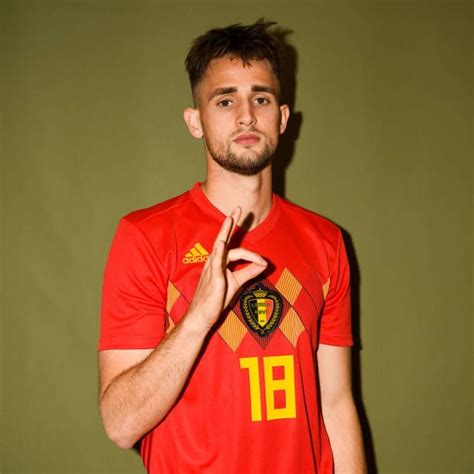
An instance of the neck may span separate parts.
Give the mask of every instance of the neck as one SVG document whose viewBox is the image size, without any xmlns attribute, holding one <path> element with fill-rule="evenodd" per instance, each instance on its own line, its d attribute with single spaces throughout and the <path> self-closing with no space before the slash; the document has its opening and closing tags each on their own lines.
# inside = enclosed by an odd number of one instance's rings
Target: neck
<svg viewBox="0 0 474 474">
<path fill-rule="evenodd" d="M 271 210 L 272 202 L 271 166 L 269 166 L 260 173 L 254 176 L 244 176 L 229 172 L 221 168 L 208 167 L 208 172 L 206 181 L 201 186 L 204 193 L 213 205 L 226 215 L 229 215 L 238 204 L 242 209 L 242 216 L 239 223 L 240 226 L 247 230 L 251 230 L 257 226 L 264 220 Z"/>
</svg>

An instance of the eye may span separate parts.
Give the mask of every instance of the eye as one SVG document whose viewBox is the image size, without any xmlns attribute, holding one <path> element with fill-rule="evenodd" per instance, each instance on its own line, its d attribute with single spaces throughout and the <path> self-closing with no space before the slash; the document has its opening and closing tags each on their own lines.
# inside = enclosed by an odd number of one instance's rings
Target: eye
<svg viewBox="0 0 474 474">
<path fill-rule="evenodd" d="M 270 100 L 266 97 L 257 97 L 255 100 L 258 105 L 265 105 L 270 103 Z"/>
<path fill-rule="evenodd" d="M 222 99 L 224 100 L 220 100 L 217 104 L 218 107 L 222 107 L 224 108 L 229 107 L 232 103 L 233 102 L 229 99 Z"/>
</svg>

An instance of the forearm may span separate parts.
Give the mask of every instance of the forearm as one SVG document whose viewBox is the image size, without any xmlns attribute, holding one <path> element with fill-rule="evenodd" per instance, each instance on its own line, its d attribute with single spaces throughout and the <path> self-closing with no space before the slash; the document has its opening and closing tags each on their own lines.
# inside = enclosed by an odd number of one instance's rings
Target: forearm
<svg viewBox="0 0 474 474">
<path fill-rule="evenodd" d="M 123 372 L 113 379 L 100 398 L 99 406 L 105 429 L 109 437 L 119 446 L 123 448 L 129 448 L 147 432 L 156 426 L 164 417 L 178 398 L 200 351 L 208 330 L 196 324 L 191 318 L 185 317 L 157 347 L 143 361 Z"/>
<path fill-rule="evenodd" d="M 322 406 L 323 416 L 327 432 L 329 437 L 335 465 L 335 474 L 365 474 L 367 471 L 360 424 L 355 406 L 351 396 L 346 396 L 330 406 Z"/>
</svg>

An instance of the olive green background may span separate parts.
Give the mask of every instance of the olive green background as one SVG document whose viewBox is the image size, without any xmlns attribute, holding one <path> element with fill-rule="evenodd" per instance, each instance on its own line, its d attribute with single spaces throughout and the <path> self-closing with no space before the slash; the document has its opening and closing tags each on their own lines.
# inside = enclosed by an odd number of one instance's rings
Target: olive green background
<svg viewBox="0 0 474 474">
<path fill-rule="evenodd" d="M 205 174 L 202 146 L 187 134 L 181 112 L 192 101 L 182 62 L 192 39 L 212 27 L 237 22 L 251 22 L 264 15 L 291 32 L 286 37 L 296 66 L 293 127 L 282 153 L 278 189 L 284 189 L 287 198 L 331 218 L 345 229 L 353 266 L 355 330 L 360 349 L 354 352 L 356 394 L 361 411 L 371 470 L 383 473 L 473 473 L 472 410 L 472 26 L 473 2 L 284 2 L 242 1 L 207 3 L 71 1 L 1 2 L 2 236 L 2 314 L 2 473 L 143 473 L 138 454 L 115 447 L 103 434 L 96 406 L 97 388 L 96 352 L 102 271 L 118 217 L 185 191 Z"/>
</svg>

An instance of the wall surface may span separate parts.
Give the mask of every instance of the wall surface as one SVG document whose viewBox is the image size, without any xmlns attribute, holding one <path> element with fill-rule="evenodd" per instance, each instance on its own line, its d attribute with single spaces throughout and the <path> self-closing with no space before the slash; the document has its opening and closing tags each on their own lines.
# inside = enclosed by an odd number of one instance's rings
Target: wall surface
<svg viewBox="0 0 474 474">
<path fill-rule="evenodd" d="M 472 410 L 472 31 L 472 2 L 275 2 L 263 1 L 166 3 L 125 1 L 1 2 L 2 234 L 3 253 L 2 392 L 2 473 L 143 473 L 137 453 L 118 449 L 104 436 L 96 407 L 97 389 L 96 347 L 103 266 L 118 219 L 127 212 L 177 195 L 205 176 L 202 146 L 187 135 L 181 113 L 191 100 L 182 62 L 192 39 L 209 28 L 237 22 L 251 22 L 262 15 L 278 21 L 287 33 L 293 122 L 277 164 L 276 187 L 291 200 L 331 218 L 345 230 L 352 263 L 355 325 L 360 350 L 355 351 L 355 382 L 372 471 L 382 473 L 473 473 Z"/>
</svg>

